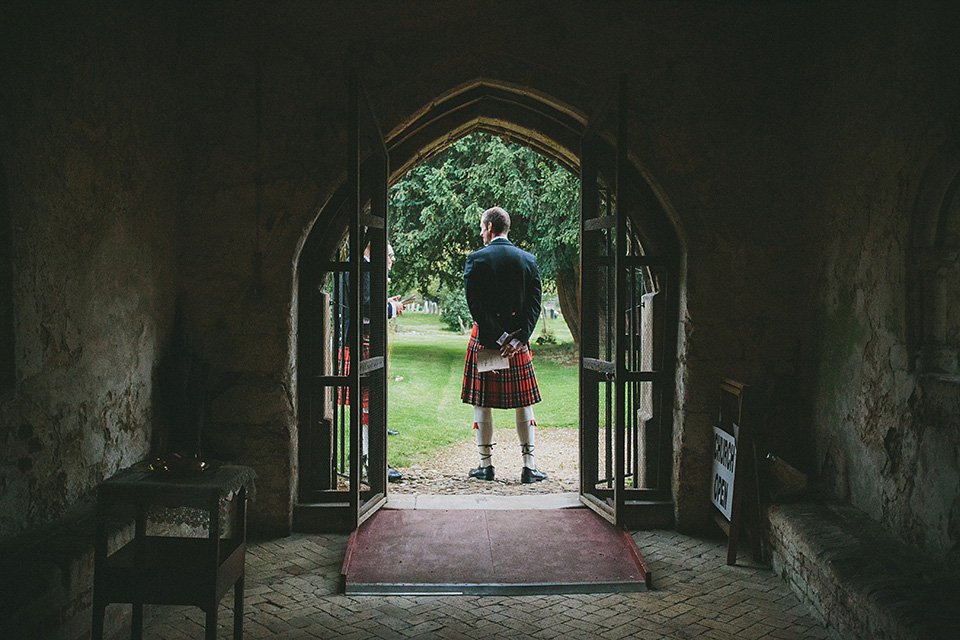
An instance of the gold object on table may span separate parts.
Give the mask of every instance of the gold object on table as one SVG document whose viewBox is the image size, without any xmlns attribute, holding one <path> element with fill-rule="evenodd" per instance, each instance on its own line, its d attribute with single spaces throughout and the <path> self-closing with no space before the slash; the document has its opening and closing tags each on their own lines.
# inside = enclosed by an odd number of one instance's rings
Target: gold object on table
<svg viewBox="0 0 960 640">
<path fill-rule="evenodd" d="M 198 458 L 173 455 L 168 457 L 160 457 L 142 461 L 133 465 L 132 468 L 136 471 L 154 473 L 159 475 L 182 476 L 197 475 L 212 467 L 211 463 Z"/>
</svg>

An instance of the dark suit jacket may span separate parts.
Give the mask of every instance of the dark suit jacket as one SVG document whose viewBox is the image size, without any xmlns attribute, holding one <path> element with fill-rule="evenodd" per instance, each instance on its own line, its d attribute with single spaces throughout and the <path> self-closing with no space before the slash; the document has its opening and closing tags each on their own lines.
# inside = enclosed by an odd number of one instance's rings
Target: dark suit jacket
<svg viewBox="0 0 960 640">
<path fill-rule="evenodd" d="M 541 284 L 535 256 L 516 247 L 505 238 L 495 238 L 485 247 L 471 253 L 467 258 L 464 279 L 467 302 L 474 320 L 478 326 L 478 340 L 483 347 L 497 348 L 497 341 L 504 332 L 509 333 L 521 329 L 515 337 L 522 343 L 528 343 L 538 320 L 541 308 Z"/>
</svg>

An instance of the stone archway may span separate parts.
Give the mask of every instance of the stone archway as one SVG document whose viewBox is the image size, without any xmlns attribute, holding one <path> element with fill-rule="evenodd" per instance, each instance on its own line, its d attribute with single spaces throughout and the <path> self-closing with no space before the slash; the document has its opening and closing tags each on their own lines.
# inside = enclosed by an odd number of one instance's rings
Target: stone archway
<svg viewBox="0 0 960 640">
<path fill-rule="evenodd" d="M 500 136 L 528 147 L 575 173 L 579 173 L 580 141 L 588 120 L 585 116 L 551 98 L 520 87 L 481 79 L 457 87 L 442 95 L 389 132 L 385 138 L 390 155 L 390 184 L 394 183 L 410 169 L 442 150 L 459 138 L 474 132 L 482 132 Z M 342 239 L 346 222 L 344 204 L 347 197 L 345 185 L 341 185 L 323 207 L 302 247 L 299 258 L 298 335 L 299 425 L 316 423 L 303 382 L 321 374 L 322 362 L 311 355 L 315 343 L 310 333 L 319 321 L 303 301 L 311 299 L 307 291 L 324 277 L 323 264 L 328 261 Z M 638 204 L 630 216 L 646 255 L 656 256 L 671 265 L 672 291 L 679 291 L 679 270 L 681 250 L 677 234 L 655 189 L 635 162 L 631 162 L 622 182 L 631 202 Z M 664 340 L 669 352 L 676 354 L 679 302 L 669 311 Z M 677 479 L 669 468 L 664 473 L 664 486 L 670 486 L 670 495 L 675 495 Z M 300 469 L 309 464 L 310 447 L 300 443 Z M 669 389 L 662 400 L 673 416 L 675 389 Z M 674 416 L 670 421 L 671 437 L 663 439 L 670 447 L 676 440 L 676 420 Z M 676 360 L 673 356 L 670 379 L 674 379 Z M 600 164 L 601 173 L 613 169 Z M 298 518 L 295 510 L 294 525 L 296 529 Z"/>
<path fill-rule="evenodd" d="M 960 253 L 960 146 L 952 140 L 944 143 L 928 165 L 920 185 L 913 219 L 907 277 L 908 344 L 912 362 L 920 373 L 938 375 L 958 375 L 958 319 L 956 313 L 957 258 Z"/>
</svg>

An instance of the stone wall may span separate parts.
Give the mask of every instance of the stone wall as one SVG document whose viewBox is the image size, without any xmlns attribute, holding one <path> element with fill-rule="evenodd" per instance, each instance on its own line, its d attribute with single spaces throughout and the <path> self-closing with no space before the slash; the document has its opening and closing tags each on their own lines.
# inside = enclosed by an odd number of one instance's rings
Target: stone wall
<svg viewBox="0 0 960 640">
<path fill-rule="evenodd" d="M 3 22 L 2 166 L 13 230 L 16 390 L 0 404 L 2 536 L 49 518 L 88 495 L 98 480 L 143 456 L 156 438 L 155 370 L 179 298 L 187 329 L 212 369 L 212 400 L 206 454 L 255 466 L 260 477 L 251 528 L 288 531 L 296 480 L 296 297 L 299 251 L 312 228 L 330 232 L 318 213 L 345 178 L 347 75 L 359 67 L 384 131 L 394 136 L 439 98 L 480 79 L 514 88 L 584 121 L 622 71 L 628 74 L 630 156 L 658 196 L 658 212 L 683 246 L 673 485 L 678 523 L 683 529 L 709 528 L 710 425 L 716 415 L 717 380 L 727 376 L 753 385 L 761 445 L 824 477 L 835 492 L 907 535 L 952 545 L 957 463 L 948 422 L 956 416 L 955 386 L 917 382 L 904 335 L 904 265 L 912 201 L 927 160 L 945 140 L 947 118 L 957 100 L 951 25 L 932 3 L 917 9 L 905 2 L 846 7 L 833 3 L 541 2 L 427 0 L 402 3 L 231 2 L 135 3 L 109 9 L 66 2 L 13 11 Z M 506 133 L 522 125 L 486 116 Z M 937 505 L 918 507 L 918 496 L 935 496 Z"/>
<path fill-rule="evenodd" d="M 0 541 L 62 515 L 70 506 L 89 500 L 97 482 L 146 456 L 156 435 L 155 370 L 172 318 L 177 286 L 177 231 L 179 152 L 178 108 L 172 81 L 176 64 L 174 22 L 161 11 L 143 13 L 124 10 L 98 11 L 83 3 L 28 3 L 4 8 L 0 26 L 0 168 L 12 230 L 13 271 L 11 288 L 16 374 L 15 389 L 0 400 Z"/>
<path fill-rule="evenodd" d="M 14 325 L 13 321 L 12 294 L 13 258 L 12 253 L 12 226 L 8 198 L 8 191 L 5 174 L 0 170 L 0 399 L 4 398 L 15 386 Z"/>
<path fill-rule="evenodd" d="M 866 19 L 859 13 L 842 28 L 835 24 L 824 25 L 823 46 L 831 52 L 831 67 L 823 69 L 810 97 L 816 152 L 809 157 L 815 189 L 809 207 L 820 214 L 823 223 L 817 231 L 815 318 L 811 326 L 809 351 L 810 423 L 815 428 L 809 468 L 835 496 L 852 503 L 914 545 L 957 563 L 960 540 L 960 434 L 957 430 L 960 378 L 921 374 L 914 360 L 919 343 L 908 335 L 909 314 L 917 311 L 908 300 L 907 273 L 910 266 L 912 220 L 916 217 L 919 187 L 933 155 L 956 134 L 953 123 L 960 112 L 960 74 L 954 62 L 960 53 L 955 35 L 959 12 L 923 6 L 921 10 L 879 13 Z M 947 290 L 956 293 L 960 284 L 955 261 L 945 274 Z M 960 321 L 960 307 L 954 294 L 946 311 L 954 324 Z"/>
<path fill-rule="evenodd" d="M 384 131 L 393 135 L 440 97 L 481 77 L 519 88 L 584 118 L 594 110 L 621 70 L 629 73 L 631 153 L 661 198 L 662 212 L 685 242 L 686 285 L 676 418 L 674 487 L 679 523 L 686 528 L 708 527 L 709 428 L 716 411 L 716 383 L 722 375 L 757 383 L 780 419 L 771 428 L 781 435 L 798 432 L 797 353 L 812 280 L 801 276 L 809 267 L 812 217 L 805 215 L 804 149 L 792 151 L 807 126 L 801 106 L 809 79 L 806 42 L 817 23 L 811 7 L 717 7 L 700 4 L 457 3 L 430 2 L 372 7 L 305 3 L 192 7 L 184 22 L 185 98 L 187 153 L 182 277 L 190 316 L 218 370 L 212 437 L 224 455 L 257 465 L 262 491 L 251 522 L 283 529 L 295 483 L 295 344 L 291 336 L 298 251 L 318 212 L 345 177 L 346 79 L 350 67 L 358 65 Z M 517 123 L 498 122 L 506 132 Z"/>
<path fill-rule="evenodd" d="M 295 424 L 292 316 L 297 248 L 323 203 L 343 180 L 346 72 L 358 64 L 385 131 L 396 133 L 423 108 L 452 89 L 482 77 L 521 87 L 586 116 L 620 70 L 630 75 L 632 154 L 650 179 L 686 248 L 674 457 L 674 490 L 680 527 L 707 527 L 706 489 L 709 464 L 709 427 L 715 415 L 717 379 L 729 376 L 754 385 L 761 447 L 776 450 L 808 471 L 822 472 L 838 493 L 880 518 L 878 486 L 867 479 L 884 466 L 883 438 L 908 410 L 913 391 L 902 333 L 903 254 L 909 210 L 927 145 L 934 144 L 952 97 L 937 92 L 947 85 L 949 30 L 937 8 L 887 4 L 865 20 L 858 9 L 825 5 L 718 7 L 680 3 L 654 6 L 526 4 L 522 7 L 436 2 L 371 10 L 291 5 L 246 8 L 247 13 L 196 10 L 186 48 L 195 64 L 190 95 L 197 113 L 186 203 L 188 225 L 185 272 L 199 321 L 225 374 L 222 398 L 244 391 L 270 399 L 266 413 L 251 405 L 220 418 L 219 439 L 239 457 L 268 458 L 272 521 L 281 524 L 295 477 L 295 457 L 288 456 Z M 894 488 L 914 472 L 909 464 L 888 472 L 890 501 L 908 503 Z M 266 358 L 249 358 L 251 344 L 273 350 Z"/>
<path fill-rule="evenodd" d="M 767 513 L 769 538 L 772 544 L 772 565 L 803 603 L 811 607 L 831 631 L 833 637 L 912 640 L 955 636 L 957 596 L 960 585 L 952 570 L 898 539 L 882 526 L 851 505 L 842 503 L 801 503 L 772 504 Z"/>
</svg>

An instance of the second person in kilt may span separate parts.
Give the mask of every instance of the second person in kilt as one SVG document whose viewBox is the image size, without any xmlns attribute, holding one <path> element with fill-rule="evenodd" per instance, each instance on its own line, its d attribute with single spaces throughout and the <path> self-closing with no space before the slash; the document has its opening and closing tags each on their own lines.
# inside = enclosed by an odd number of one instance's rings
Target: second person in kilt
<svg viewBox="0 0 960 640">
<path fill-rule="evenodd" d="M 521 483 L 532 483 L 546 479 L 547 475 L 537 469 L 534 457 L 534 435 L 535 423 L 532 405 L 541 400 L 533 366 L 529 342 L 541 311 L 541 284 L 535 256 L 513 245 L 507 238 L 510 226 L 510 216 L 501 207 L 493 207 L 482 214 L 480 224 L 484 247 L 471 253 L 467 258 L 464 275 L 466 297 L 474 323 L 466 357 L 461 397 L 463 402 L 474 406 L 474 426 L 480 458 L 480 465 L 469 472 L 469 477 L 494 481 L 494 467 L 492 459 L 493 437 L 492 408 L 516 409 L 516 428 L 522 456 Z M 481 350 L 494 350 L 507 359 L 506 367 L 482 372 L 477 366 Z"/>
</svg>

